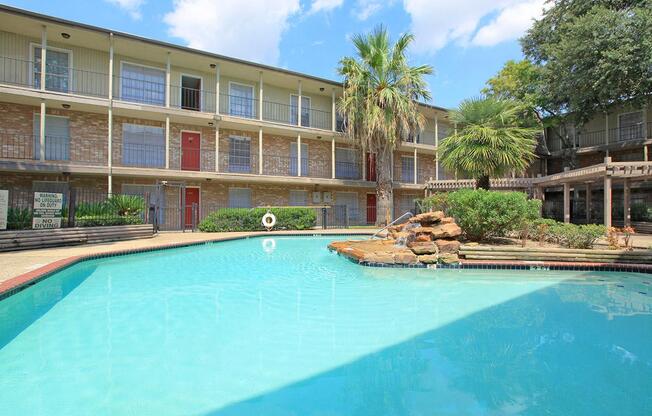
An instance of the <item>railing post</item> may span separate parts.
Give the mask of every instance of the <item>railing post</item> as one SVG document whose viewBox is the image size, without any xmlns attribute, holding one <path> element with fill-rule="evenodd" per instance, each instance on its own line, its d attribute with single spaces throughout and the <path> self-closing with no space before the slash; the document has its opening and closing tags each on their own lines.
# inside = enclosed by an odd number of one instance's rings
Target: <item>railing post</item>
<svg viewBox="0 0 652 416">
<path fill-rule="evenodd" d="M 336 103 L 335 92 L 335 88 L 332 89 L 331 102 L 331 113 L 332 111 L 331 118 L 331 129 L 334 133 L 336 130 Z"/>
<path fill-rule="evenodd" d="M 169 170 L 170 162 L 170 119 L 169 115 L 166 114 L 165 125 L 165 168 Z"/>
<path fill-rule="evenodd" d="M 321 208 L 322 212 L 322 229 L 327 229 L 327 210 L 326 206 Z"/>
<path fill-rule="evenodd" d="M 297 126 L 302 126 L 302 84 L 301 80 L 298 80 L 298 87 L 297 108 Z"/>
<path fill-rule="evenodd" d="M 414 172 L 414 176 L 413 180 L 414 184 L 417 184 L 418 183 L 417 172 L 418 172 L 417 163 L 418 159 L 417 154 L 417 150 L 416 145 L 414 149 L 413 166 Z"/>
<path fill-rule="evenodd" d="M 302 159 L 301 150 L 301 134 L 298 134 L 297 137 L 297 176 L 301 177 L 302 173 L 302 168 L 301 157 Z"/>
<path fill-rule="evenodd" d="M 259 174 L 262 175 L 263 173 L 263 130 L 261 126 L 259 129 L 258 140 L 259 150 L 258 148 L 259 158 Z"/>
<path fill-rule="evenodd" d="M 69 193 L 68 204 L 68 227 L 74 227 L 75 225 L 75 219 L 76 197 L 76 190 L 75 188 L 71 188 Z"/>
<path fill-rule="evenodd" d="M 259 120 L 263 120 L 263 71 L 259 71 L 259 94 L 258 113 L 259 111 L 258 118 Z M 262 173 L 262 167 L 261 169 L 261 175 Z"/>
<path fill-rule="evenodd" d="M 219 139 L 220 141 L 219 134 L 219 122 L 216 122 L 215 125 L 215 172 L 219 172 Z"/>
<path fill-rule="evenodd" d="M 216 114 L 220 114 L 220 108 L 219 110 L 220 100 L 220 65 L 218 62 L 216 65 L 215 63 L 216 75 L 215 93 L 216 105 L 215 112 Z"/>
<path fill-rule="evenodd" d="M 166 60 L 166 75 L 165 96 L 165 104 L 166 108 L 170 108 L 170 104 L 171 72 L 170 53 L 168 50 Z"/>
<path fill-rule="evenodd" d="M 332 179 L 336 179 L 336 158 L 335 160 L 336 150 L 335 138 L 333 135 L 331 142 L 331 168 L 332 170 L 331 175 Z"/>
</svg>

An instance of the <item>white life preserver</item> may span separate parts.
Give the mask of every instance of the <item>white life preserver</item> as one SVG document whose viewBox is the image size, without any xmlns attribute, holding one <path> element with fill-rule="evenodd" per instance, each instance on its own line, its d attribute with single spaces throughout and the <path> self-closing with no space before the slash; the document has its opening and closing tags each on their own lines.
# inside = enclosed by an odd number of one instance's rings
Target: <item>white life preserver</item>
<svg viewBox="0 0 652 416">
<path fill-rule="evenodd" d="M 262 218 L 261 222 L 263 227 L 264 227 L 269 231 L 275 226 L 276 222 L 276 218 L 274 214 L 270 212 L 267 212 Z"/>
</svg>

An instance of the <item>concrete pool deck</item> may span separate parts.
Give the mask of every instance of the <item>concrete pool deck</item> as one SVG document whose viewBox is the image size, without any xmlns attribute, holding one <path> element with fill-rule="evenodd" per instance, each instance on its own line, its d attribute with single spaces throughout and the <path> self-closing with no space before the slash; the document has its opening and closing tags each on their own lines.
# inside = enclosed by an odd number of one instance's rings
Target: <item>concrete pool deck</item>
<svg viewBox="0 0 652 416">
<path fill-rule="evenodd" d="M 325 230 L 254 232 L 222 232 L 214 233 L 188 232 L 184 233 L 176 232 L 161 232 L 151 238 L 95 244 L 56 247 L 40 249 L 8 252 L 0 253 L 0 285 L 12 278 L 31 272 L 47 273 L 50 265 L 61 262 L 65 260 L 116 252 L 135 251 L 169 247 L 213 241 L 222 241 L 231 239 L 256 236 L 307 235 L 317 234 L 328 235 L 370 235 L 377 231 L 376 229 L 329 229 Z"/>
</svg>

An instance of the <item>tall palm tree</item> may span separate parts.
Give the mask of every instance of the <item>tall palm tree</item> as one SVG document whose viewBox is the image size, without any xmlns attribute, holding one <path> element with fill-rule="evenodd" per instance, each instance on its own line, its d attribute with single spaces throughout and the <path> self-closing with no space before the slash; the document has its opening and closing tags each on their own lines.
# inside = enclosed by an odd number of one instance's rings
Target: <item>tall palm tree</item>
<svg viewBox="0 0 652 416">
<path fill-rule="evenodd" d="M 464 100 L 457 110 L 450 112 L 449 119 L 457 125 L 456 132 L 439 143 L 439 154 L 443 166 L 448 169 L 476 179 L 478 188 L 490 189 L 490 177 L 500 177 L 512 171 L 525 171 L 535 157 L 536 138 L 540 131 L 540 127 L 526 126 L 522 125 L 527 108 L 517 101 L 500 99 L 493 97 L 481 97 Z"/>
<path fill-rule="evenodd" d="M 344 92 L 338 106 L 345 120 L 345 133 L 364 153 L 369 152 L 376 155 L 376 165 L 377 225 L 385 224 L 391 219 L 393 204 L 391 154 L 402 138 L 414 137 L 419 133 L 425 122 L 423 115 L 419 112 L 417 100 L 429 100 L 430 96 L 424 76 L 433 72 L 429 65 L 410 66 L 406 55 L 407 49 L 414 38 L 411 34 L 404 34 L 392 45 L 388 32 L 383 26 L 379 26 L 370 33 L 365 35 L 360 34 L 351 38 L 356 50 L 356 57 L 345 57 L 340 61 L 339 72 L 344 78 Z"/>
</svg>

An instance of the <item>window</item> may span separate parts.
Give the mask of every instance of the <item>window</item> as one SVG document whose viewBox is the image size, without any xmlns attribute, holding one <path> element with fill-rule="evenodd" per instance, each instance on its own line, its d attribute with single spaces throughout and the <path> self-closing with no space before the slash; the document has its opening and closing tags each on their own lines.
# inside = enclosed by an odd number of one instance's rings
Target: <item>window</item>
<svg viewBox="0 0 652 416">
<path fill-rule="evenodd" d="M 414 182 L 414 157 L 404 156 L 401 159 L 401 175 L 400 182 L 407 182 L 411 183 Z"/>
<path fill-rule="evenodd" d="M 231 83 L 229 87 L 229 114 L 240 117 L 254 118 L 254 89 L 252 86 L 234 83 Z"/>
<path fill-rule="evenodd" d="M 250 138 L 246 137 L 231 136 L 229 139 L 230 144 L 229 147 L 229 172 L 244 173 L 251 173 L 251 143 Z"/>
<path fill-rule="evenodd" d="M 70 52 L 64 50 L 48 48 L 46 51 L 46 83 L 45 88 L 50 91 L 69 92 L 71 72 Z M 36 89 L 41 89 L 41 48 L 34 45 L 33 52 L 33 60 L 34 64 L 33 73 L 33 84 Z"/>
<path fill-rule="evenodd" d="M 160 69 L 147 67 L 140 65 L 125 63 L 123 61 L 121 71 L 121 99 L 127 101 L 164 106 L 165 104 L 165 71 Z"/>
<path fill-rule="evenodd" d="M 163 128 L 124 123 L 123 126 L 123 152 L 122 157 L 124 166 L 151 167 L 156 167 L 160 168 L 165 167 L 165 133 Z"/>
<path fill-rule="evenodd" d="M 298 176 L 298 167 L 297 142 L 290 142 L 290 175 L 294 176 Z M 301 147 L 301 176 L 309 176 L 308 167 L 308 145 L 302 142 Z"/>
<path fill-rule="evenodd" d="M 289 195 L 289 206 L 308 206 L 308 192 L 304 190 L 290 190 Z"/>
<path fill-rule="evenodd" d="M 306 127 L 310 127 L 310 113 L 311 103 L 310 98 L 305 96 L 301 96 L 301 126 Z M 291 118 L 290 123 L 294 125 L 298 125 L 298 95 L 291 95 Z"/>
<path fill-rule="evenodd" d="M 347 148 L 336 148 L 336 177 L 342 179 L 359 179 L 361 176 L 361 171 L 358 154 L 355 149 Z"/>
<path fill-rule="evenodd" d="M 619 123 L 618 128 L 618 140 L 634 140 L 643 138 L 643 112 L 640 111 L 635 112 L 620 114 L 618 118 Z"/>
<path fill-rule="evenodd" d="M 247 188 L 229 188 L 228 202 L 229 208 L 251 208 L 251 190 Z"/>
<path fill-rule="evenodd" d="M 201 79 L 197 77 L 182 75 L 181 80 L 181 108 L 196 111 L 201 111 Z"/>
<path fill-rule="evenodd" d="M 69 121 L 68 117 L 50 116 L 46 115 L 45 124 L 45 160 L 69 160 L 70 143 L 69 128 Z M 40 114 L 34 114 L 34 159 L 40 159 Z"/>
</svg>

